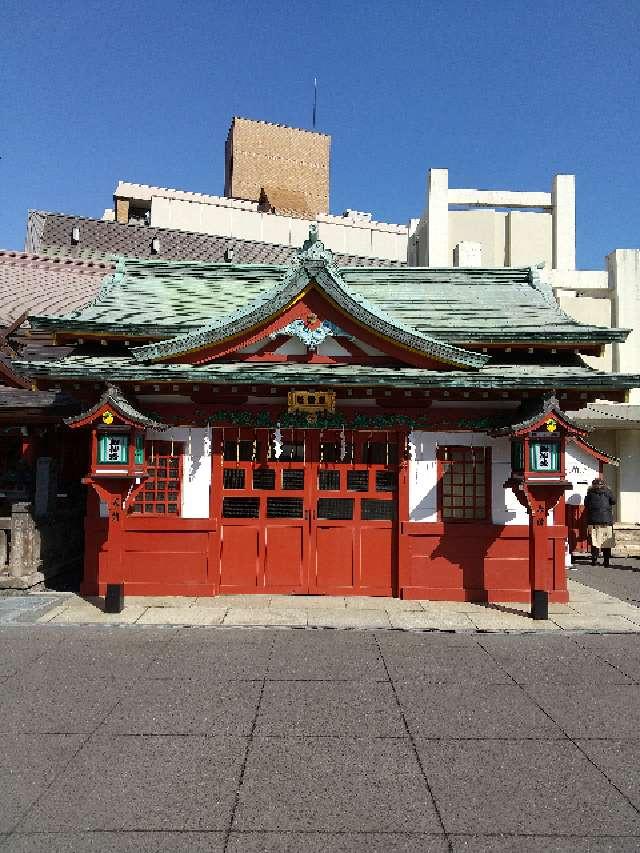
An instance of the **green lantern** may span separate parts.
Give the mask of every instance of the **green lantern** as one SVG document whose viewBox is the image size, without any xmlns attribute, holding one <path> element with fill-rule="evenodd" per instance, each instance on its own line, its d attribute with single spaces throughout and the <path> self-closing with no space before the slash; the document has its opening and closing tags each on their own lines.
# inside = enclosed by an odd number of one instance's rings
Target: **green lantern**
<svg viewBox="0 0 640 853">
<path fill-rule="evenodd" d="M 129 439 L 126 434 L 104 434 L 99 436 L 97 460 L 99 464 L 127 465 L 128 461 L 128 447 Z"/>
<path fill-rule="evenodd" d="M 539 440 L 530 440 L 529 451 L 529 467 L 532 472 L 560 472 L 560 451 L 559 442 L 553 441 Z"/>
<path fill-rule="evenodd" d="M 511 461 L 512 471 L 521 472 L 524 470 L 524 446 L 523 441 L 512 441 L 511 446 Z"/>
</svg>

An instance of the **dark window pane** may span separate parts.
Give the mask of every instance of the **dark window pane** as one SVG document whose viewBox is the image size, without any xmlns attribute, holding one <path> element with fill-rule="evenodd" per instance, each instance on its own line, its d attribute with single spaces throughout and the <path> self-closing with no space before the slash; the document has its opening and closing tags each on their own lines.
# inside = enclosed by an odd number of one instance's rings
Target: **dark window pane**
<svg viewBox="0 0 640 853">
<path fill-rule="evenodd" d="M 259 518 L 259 498 L 235 498 L 225 497 L 223 500 L 223 517 L 230 518 Z"/>
<path fill-rule="evenodd" d="M 267 469 L 257 469 L 253 471 L 253 488 L 258 489 L 271 490 L 275 489 L 275 470 Z"/>
<path fill-rule="evenodd" d="M 395 509 L 396 507 L 396 502 L 392 500 L 384 500 L 363 498 L 361 502 L 361 514 L 362 520 L 394 520 L 396 515 Z"/>
<path fill-rule="evenodd" d="M 291 469 L 282 471 L 282 488 L 285 490 L 304 490 L 304 469 Z"/>
<path fill-rule="evenodd" d="M 300 498 L 289 498 L 269 497 L 267 500 L 267 518 L 303 518 L 303 500 Z"/>
<path fill-rule="evenodd" d="M 177 504 L 170 504 L 172 503 L 168 504 L 168 513 L 175 514 L 177 514 Z"/>
<path fill-rule="evenodd" d="M 326 490 L 337 491 L 340 489 L 340 471 L 321 471 L 318 472 L 318 486 L 319 490 L 328 491 Z"/>
<path fill-rule="evenodd" d="M 333 463 L 344 462 L 342 463 L 352 462 L 353 458 L 353 443 L 345 443 L 344 458 L 341 460 L 341 444 L 338 440 L 337 442 L 322 442 L 320 446 L 320 460 L 324 462 Z"/>
<path fill-rule="evenodd" d="M 394 491 L 396 488 L 396 476 L 395 472 L 381 471 L 376 471 L 376 491 L 381 492 Z"/>
<path fill-rule="evenodd" d="M 272 440 L 269 446 L 269 460 L 284 462 L 285 461 L 303 462 L 305 457 L 303 442 L 282 442 L 280 456 L 276 459 L 274 441 Z"/>
<path fill-rule="evenodd" d="M 245 486 L 245 473 L 244 469 L 225 468 L 223 474 L 223 487 L 226 489 L 243 489 Z"/>
<path fill-rule="evenodd" d="M 397 464 L 397 445 L 386 442 L 367 442 L 362 449 L 363 458 L 362 462 L 366 464 L 394 465 Z"/>
<path fill-rule="evenodd" d="M 317 517 L 320 519 L 343 520 L 353 520 L 353 508 L 354 500 L 349 498 L 319 498 L 317 505 Z"/>
<path fill-rule="evenodd" d="M 352 491 L 364 492 L 368 491 L 368 471 L 360 470 L 352 470 L 347 472 L 347 490 Z"/>
<path fill-rule="evenodd" d="M 250 440 L 240 440 L 224 441 L 224 461 L 254 461 L 258 453 L 258 444 Z"/>
</svg>

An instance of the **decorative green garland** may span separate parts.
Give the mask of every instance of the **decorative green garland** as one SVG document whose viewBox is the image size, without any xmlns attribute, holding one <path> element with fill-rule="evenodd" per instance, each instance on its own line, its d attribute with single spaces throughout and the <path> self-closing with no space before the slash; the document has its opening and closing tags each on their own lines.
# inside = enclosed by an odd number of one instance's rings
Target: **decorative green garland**
<svg viewBox="0 0 640 853">
<path fill-rule="evenodd" d="M 201 410 L 196 410 L 197 426 L 232 426 L 254 428 L 274 428 L 278 425 L 285 429 L 297 428 L 304 429 L 325 429 L 386 430 L 400 427 L 408 430 L 465 429 L 482 431 L 496 426 L 496 422 L 486 417 L 480 419 L 460 418 L 456 420 L 440 420 L 426 414 L 413 417 L 399 414 L 370 415 L 356 414 L 350 420 L 342 413 L 327 414 L 319 415 L 314 419 L 304 412 L 293 413 L 283 412 L 273 418 L 268 411 L 257 412 L 232 410 L 217 411 L 208 416 Z M 176 426 L 185 424 L 181 422 L 178 415 L 171 418 L 164 418 L 165 422 Z M 159 413 L 149 413 L 161 422 L 164 417 Z"/>
<path fill-rule="evenodd" d="M 369 415 L 356 414 L 350 420 L 341 413 L 319 415 L 314 419 L 305 413 L 291 413 L 285 412 L 273 418 L 266 412 L 218 411 L 207 418 L 207 425 L 226 424 L 238 426 L 273 428 L 279 424 L 281 428 L 334 429 L 346 428 L 351 429 L 366 429 L 381 430 L 402 427 L 408 430 L 434 428 L 438 423 L 434 418 L 427 415 L 414 417 L 399 414 Z M 456 423 L 445 422 L 451 427 L 466 429 L 486 429 L 492 426 L 491 419 L 485 418 L 475 420 L 461 417 Z"/>
</svg>

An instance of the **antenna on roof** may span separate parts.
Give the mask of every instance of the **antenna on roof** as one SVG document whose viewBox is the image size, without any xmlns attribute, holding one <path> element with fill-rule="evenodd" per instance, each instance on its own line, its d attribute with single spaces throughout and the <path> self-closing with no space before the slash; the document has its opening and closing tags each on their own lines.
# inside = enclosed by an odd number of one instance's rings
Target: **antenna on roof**
<svg viewBox="0 0 640 853">
<path fill-rule="evenodd" d="M 316 128 L 316 122 L 317 100 L 317 79 L 318 78 L 314 77 L 314 94 L 312 116 L 312 127 L 314 131 Z"/>
</svg>

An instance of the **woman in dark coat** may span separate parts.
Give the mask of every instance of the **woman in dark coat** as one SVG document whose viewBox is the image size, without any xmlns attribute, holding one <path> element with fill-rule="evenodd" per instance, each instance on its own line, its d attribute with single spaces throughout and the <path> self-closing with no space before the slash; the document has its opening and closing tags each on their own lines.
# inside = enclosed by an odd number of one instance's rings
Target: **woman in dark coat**
<svg viewBox="0 0 640 853">
<path fill-rule="evenodd" d="M 600 548 L 602 549 L 604 567 L 609 566 L 611 550 L 615 545 L 613 526 L 613 506 L 616 502 L 612 493 L 603 479 L 595 478 L 588 490 L 584 502 L 588 531 L 589 540 L 591 545 L 591 561 L 594 566 L 597 562 Z"/>
</svg>

